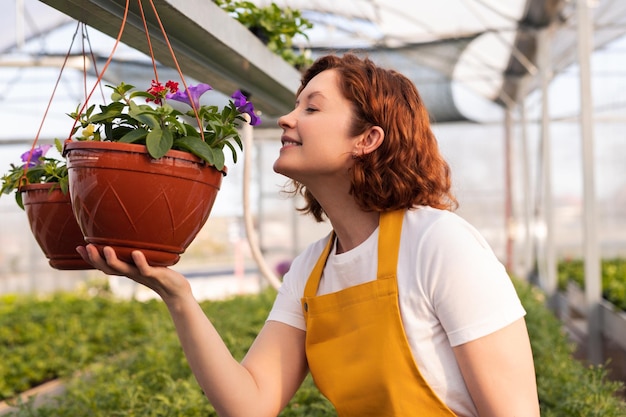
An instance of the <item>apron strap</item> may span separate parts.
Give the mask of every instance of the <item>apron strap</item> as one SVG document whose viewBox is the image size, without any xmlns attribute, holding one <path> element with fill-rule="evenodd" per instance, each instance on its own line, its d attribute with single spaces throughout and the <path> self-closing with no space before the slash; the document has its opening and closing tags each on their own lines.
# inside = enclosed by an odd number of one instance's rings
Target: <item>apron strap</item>
<svg viewBox="0 0 626 417">
<path fill-rule="evenodd" d="M 316 296 L 323 270 L 335 240 L 335 233 L 336 232 L 332 231 L 329 237 L 328 241 L 317 262 L 309 276 L 303 293 L 304 297 L 312 297 Z"/>
</svg>

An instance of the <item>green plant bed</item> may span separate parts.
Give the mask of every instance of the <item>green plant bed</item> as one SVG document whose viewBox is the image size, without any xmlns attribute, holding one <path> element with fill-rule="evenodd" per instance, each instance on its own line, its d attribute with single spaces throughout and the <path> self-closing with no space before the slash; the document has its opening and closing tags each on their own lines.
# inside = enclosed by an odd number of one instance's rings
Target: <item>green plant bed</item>
<svg viewBox="0 0 626 417">
<path fill-rule="evenodd" d="M 623 383 L 611 381 L 608 377 L 606 368 L 602 366 L 586 366 L 573 358 L 575 344 L 570 342 L 562 327 L 561 323 L 545 305 L 545 295 L 538 289 L 520 281 L 514 280 L 519 296 L 527 311 L 526 320 L 530 337 L 536 370 L 542 417 L 626 417 L 626 405 L 621 398 L 624 388 Z"/>
<path fill-rule="evenodd" d="M 107 296 L 92 297 L 86 294 L 55 294 L 45 298 L 6 296 L 0 297 L 0 379 L 0 400 L 4 400 L 46 381 L 66 376 L 92 363 L 132 348 L 145 342 L 152 334 L 155 324 L 155 317 L 166 314 L 166 310 L 158 303 L 120 303 Z"/>
<path fill-rule="evenodd" d="M 97 340 L 91 334 L 93 329 L 106 343 L 119 346 L 104 360 L 102 343 L 85 342 L 81 350 L 99 352 L 92 354 L 83 353 L 84 358 L 76 362 L 73 369 L 66 365 L 61 375 L 69 375 L 78 370 L 85 371 L 66 378 L 66 393 L 37 408 L 30 402 L 23 404 L 10 415 L 38 417 L 51 416 L 216 416 L 215 412 L 204 396 L 191 373 L 179 344 L 171 321 L 162 303 L 116 302 L 101 296 L 86 300 L 72 295 L 56 295 L 54 301 L 18 300 L 2 306 L 2 315 L 13 314 L 14 306 L 30 305 L 30 309 L 21 307 L 23 315 L 32 310 L 40 316 L 48 316 L 47 310 L 57 311 L 55 322 L 68 323 L 81 318 L 86 340 Z M 558 321 L 544 305 L 543 294 L 521 282 L 515 282 L 528 314 L 527 319 L 535 359 L 542 412 L 542 416 L 626 416 L 626 407 L 617 395 L 622 385 L 608 380 L 605 369 L 601 367 L 588 368 L 572 358 L 573 346 L 567 340 Z M 236 358 L 241 359 L 265 320 L 276 293 L 271 288 L 259 295 L 237 297 L 227 301 L 203 302 L 202 307 L 212 320 Z M 335 416 L 334 409 L 315 387 L 308 376 L 304 383 L 281 416 Z M 29 329 L 38 334 L 58 332 L 58 325 L 41 324 Z M 71 333 L 56 333 L 59 346 L 76 346 L 82 342 L 66 339 Z M 23 367 L 27 367 L 34 357 L 22 357 Z M 31 336 L 29 343 L 35 346 L 40 342 Z M 60 362 L 71 363 L 65 356 Z M 59 356 L 70 355 L 67 350 Z M 13 364 L 19 360 L 9 357 Z M 100 310 L 100 315 L 89 312 Z"/>
<path fill-rule="evenodd" d="M 81 321 L 85 338 L 89 340 L 91 331 L 100 328 L 96 333 L 105 334 L 110 343 L 119 347 L 109 350 L 86 342 L 82 350 L 104 352 L 110 355 L 86 355 L 92 358 L 91 364 L 86 360 L 72 363 L 71 354 L 63 358 L 62 347 L 54 354 L 61 357 L 59 370 L 49 374 L 66 378 L 66 393 L 37 408 L 32 401 L 20 404 L 17 410 L 7 415 L 20 416 L 113 416 L 117 415 L 158 416 L 216 416 L 215 412 L 204 396 L 190 370 L 178 341 L 173 325 L 163 304 L 155 301 L 147 303 L 120 301 L 114 303 L 107 297 L 96 297 L 90 300 L 67 294 L 56 294 L 49 300 L 8 298 L 15 300 L 4 305 L 4 311 L 14 316 L 24 315 L 23 322 L 29 319 L 23 310 L 32 305 L 34 311 L 66 312 L 64 318 L 55 313 L 53 322 Z M 202 307 L 222 335 L 234 356 L 241 360 L 264 322 L 275 294 L 270 290 L 257 296 L 242 296 L 223 302 L 203 302 Z M 309 376 L 281 416 L 327 416 L 335 414 L 332 405 L 320 394 Z M 74 345 L 75 333 L 58 333 L 58 328 L 45 321 L 34 325 L 39 335 L 50 331 L 56 334 L 60 346 Z M 35 355 L 28 357 L 18 355 L 10 359 L 11 363 L 22 363 L 21 369 L 29 367 Z M 47 340 L 32 338 L 30 340 L 32 354 L 42 349 L 39 340 L 46 344 Z M 124 322 L 133 323 L 137 317 L 135 327 L 145 329 L 135 337 Z M 66 304 L 81 305 L 78 309 L 66 308 Z M 101 311 L 98 317 L 89 313 L 95 310 Z M 21 390 L 31 387 L 24 383 Z M 8 378 L 8 385 L 16 378 Z M 41 356 L 43 362 L 50 358 Z M 128 340 L 124 340 L 124 334 L 128 334 Z M 80 370 L 80 374 L 69 376 Z M 18 307 L 14 313 L 12 306 Z"/>
<path fill-rule="evenodd" d="M 611 259 L 603 259 L 601 262 L 601 271 L 602 289 L 603 297 L 619 309 L 626 311 L 626 259 L 620 258 L 615 258 Z M 584 289 L 584 261 L 580 259 L 571 259 L 558 262 L 558 286 L 560 290 L 565 291 L 568 281 L 573 281 Z"/>
</svg>

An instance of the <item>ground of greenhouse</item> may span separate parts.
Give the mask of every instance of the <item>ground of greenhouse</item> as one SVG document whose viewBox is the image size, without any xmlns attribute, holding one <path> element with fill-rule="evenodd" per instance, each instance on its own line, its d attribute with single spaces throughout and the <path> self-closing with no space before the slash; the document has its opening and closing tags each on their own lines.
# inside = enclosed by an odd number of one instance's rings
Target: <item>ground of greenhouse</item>
<svg viewBox="0 0 626 417">
<path fill-rule="evenodd" d="M 49 381 L 20 394 L 18 398 L 13 399 L 8 402 L 6 401 L 0 401 L 0 417 L 11 412 L 15 412 L 18 409 L 14 406 L 20 403 L 24 403 L 32 398 L 34 408 L 40 407 L 52 398 L 61 395 L 65 392 L 65 385 L 63 379 L 54 379 L 56 380 Z"/>
</svg>

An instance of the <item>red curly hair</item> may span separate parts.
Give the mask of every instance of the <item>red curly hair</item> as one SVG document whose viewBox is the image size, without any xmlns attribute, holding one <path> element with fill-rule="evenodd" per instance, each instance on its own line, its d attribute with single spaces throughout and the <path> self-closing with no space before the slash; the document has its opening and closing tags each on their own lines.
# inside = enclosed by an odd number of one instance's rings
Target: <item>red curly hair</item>
<svg viewBox="0 0 626 417">
<path fill-rule="evenodd" d="M 403 75 L 393 70 L 380 68 L 367 58 L 362 59 L 353 54 L 346 54 L 341 57 L 329 55 L 317 59 L 303 76 L 298 93 L 317 75 L 325 70 L 334 69 L 339 73 L 340 88 L 344 96 L 352 103 L 354 116 L 350 133 L 355 136 L 374 126 L 380 126 L 386 135 L 382 143 L 374 152 L 357 157 L 352 172 L 351 194 L 363 210 L 383 212 L 411 208 L 418 205 L 425 205 L 440 209 L 453 210 L 459 205 L 451 190 L 451 176 L 449 166 L 440 153 L 437 141 L 430 127 L 429 115 L 414 84 Z M 312 214 L 318 222 L 323 221 L 324 210 L 312 194 L 300 183 L 293 181 L 294 193 L 300 193 L 305 198 L 305 206 L 298 210 Z"/>
</svg>

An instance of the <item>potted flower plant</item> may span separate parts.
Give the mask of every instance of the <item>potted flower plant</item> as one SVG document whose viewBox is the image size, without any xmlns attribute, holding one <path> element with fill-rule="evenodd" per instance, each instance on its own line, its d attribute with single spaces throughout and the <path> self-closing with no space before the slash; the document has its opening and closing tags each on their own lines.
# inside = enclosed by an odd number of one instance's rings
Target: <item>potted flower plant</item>
<svg viewBox="0 0 626 417">
<path fill-rule="evenodd" d="M 237 91 L 223 108 L 200 104 L 200 96 L 212 88 L 205 83 L 179 90 L 177 82 L 169 81 L 164 84 L 154 81 L 147 91 L 136 90 L 133 86 L 122 83 L 116 86 L 106 86 L 113 90 L 110 104 L 90 107 L 83 113 L 76 112 L 69 115 L 77 121 L 71 139 L 66 140 L 63 152 L 67 159 L 69 175 L 69 186 L 74 212 L 83 232 L 86 241 L 99 247 L 112 246 L 121 259 L 131 261 L 130 253 L 135 249 L 142 250 L 152 265 L 173 265 L 206 223 L 226 171 L 224 152 L 228 149 L 232 152 L 233 162 L 237 161 L 237 149 L 243 149 L 238 129 L 243 122 L 258 125 L 260 121 L 253 106 L 241 92 Z M 168 101 L 185 102 L 191 109 L 184 113 L 170 105 Z"/>
<path fill-rule="evenodd" d="M 21 155 L 22 165 L 11 164 L 9 172 L 2 177 L 1 195 L 15 193 L 15 198 L 18 206 L 26 211 L 32 233 L 53 268 L 61 270 L 73 270 L 92 269 L 91 265 L 85 262 L 75 250 L 76 246 L 84 244 L 83 236 L 73 213 L 68 192 L 68 174 L 66 165 L 64 161 L 46 156 L 52 145 L 43 145 L 34 148 Z M 61 143 L 56 141 L 57 150 L 61 151 Z"/>
<path fill-rule="evenodd" d="M 306 19 L 299 10 L 288 7 L 280 7 L 273 2 L 264 6 L 259 6 L 250 1 L 230 0 L 213 0 L 215 4 L 225 11 L 247 28 L 273 52 L 300 71 L 304 71 L 313 61 L 310 56 L 310 49 L 294 51 L 293 38 L 299 35 L 308 41 L 307 31 L 313 27 L 313 23 Z"/>
</svg>

